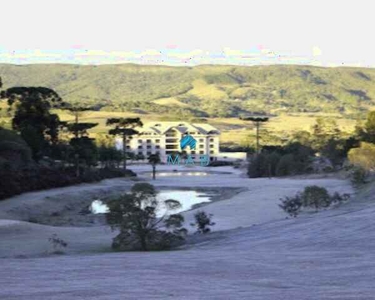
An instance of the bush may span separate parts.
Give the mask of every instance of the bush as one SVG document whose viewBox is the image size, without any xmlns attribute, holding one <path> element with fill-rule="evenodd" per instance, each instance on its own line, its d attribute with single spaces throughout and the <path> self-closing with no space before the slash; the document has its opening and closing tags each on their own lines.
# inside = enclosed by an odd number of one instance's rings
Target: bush
<svg viewBox="0 0 375 300">
<path fill-rule="evenodd" d="M 235 165 L 233 164 L 235 163 L 228 161 L 221 161 L 217 160 L 219 161 L 214 161 L 210 162 L 208 166 L 211 167 L 229 166 Z"/>
<path fill-rule="evenodd" d="M 333 204 L 340 203 L 346 201 L 350 199 L 350 195 L 346 193 L 342 194 L 342 195 L 337 192 L 335 192 L 331 197 L 331 203 Z"/>
<path fill-rule="evenodd" d="M 359 148 L 354 148 L 349 151 L 348 154 L 349 161 L 354 165 L 358 167 L 362 168 L 367 171 L 371 171 L 375 169 L 375 145 L 373 144 L 362 142 Z"/>
<path fill-rule="evenodd" d="M 57 236 L 57 234 L 53 234 L 48 240 L 52 245 L 53 249 L 53 253 L 56 254 L 61 254 L 65 253 L 63 251 L 64 247 L 65 249 L 68 245 L 69 244 L 62 239 Z"/>
<path fill-rule="evenodd" d="M 210 226 L 214 226 L 216 224 L 215 223 L 211 221 L 212 214 L 207 215 L 204 211 L 198 211 L 198 212 L 194 214 L 195 222 L 190 224 L 193 226 L 197 227 L 197 233 L 203 234 L 208 233 L 211 231 Z"/>
<path fill-rule="evenodd" d="M 291 197 L 286 197 L 283 199 L 281 199 L 279 200 L 283 202 L 278 206 L 281 208 L 288 214 L 293 217 L 297 217 L 302 207 L 302 200 L 300 194 L 295 195 L 297 196 Z"/>
<path fill-rule="evenodd" d="M 304 207 L 313 207 L 317 210 L 323 207 L 327 207 L 331 204 L 331 200 L 330 196 L 325 188 L 317 186 L 306 186 L 301 196 L 302 202 Z"/>
<path fill-rule="evenodd" d="M 367 181 L 368 176 L 368 172 L 363 168 L 359 167 L 355 167 L 352 171 L 350 175 L 352 184 L 355 186 L 359 186 L 365 184 Z"/>
<path fill-rule="evenodd" d="M 317 186 L 307 186 L 302 193 L 298 193 L 293 197 L 286 197 L 279 200 L 283 203 L 279 204 L 279 206 L 282 209 L 290 216 L 295 217 L 301 212 L 302 208 L 311 207 L 315 208 L 317 210 L 321 208 L 329 207 L 332 204 L 342 203 L 343 202 L 349 200 L 350 196 L 349 194 L 340 194 L 336 191 L 331 197 L 325 188 Z"/>
</svg>

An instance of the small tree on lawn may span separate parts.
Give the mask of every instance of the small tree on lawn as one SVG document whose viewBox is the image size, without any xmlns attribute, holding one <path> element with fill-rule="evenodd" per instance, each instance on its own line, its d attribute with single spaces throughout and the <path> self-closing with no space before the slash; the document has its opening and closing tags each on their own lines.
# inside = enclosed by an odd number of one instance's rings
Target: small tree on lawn
<svg viewBox="0 0 375 300">
<path fill-rule="evenodd" d="M 160 163 L 161 162 L 159 154 L 151 154 L 148 158 L 149 163 L 152 165 L 153 179 L 154 181 L 156 178 L 156 165 Z"/>
<path fill-rule="evenodd" d="M 304 207 L 313 207 L 317 210 L 320 208 L 324 207 L 328 207 L 331 203 L 331 198 L 328 192 L 325 188 L 317 186 L 306 186 L 301 196 L 302 202 Z"/>
<path fill-rule="evenodd" d="M 215 223 L 211 221 L 212 214 L 206 214 L 206 212 L 202 211 L 198 211 L 198 212 L 194 214 L 195 222 L 190 224 L 192 225 L 191 226 L 197 227 L 197 233 L 201 233 L 203 234 L 208 233 L 212 230 L 208 227 L 215 225 Z"/>
<path fill-rule="evenodd" d="M 125 194 L 118 198 L 108 202 L 109 211 L 106 215 L 108 224 L 114 229 L 119 229 L 120 233 L 113 239 L 112 247 L 117 250 L 140 250 L 145 251 L 170 249 L 183 243 L 186 229 L 182 228 L 183 218 L 181 214 L 173 214 L 169 215 L 168 213 L 180 207 L 180 203 L 175 200 L 158 201 L 156 198 L 157 194 L 155 187 L 147 183 L 137 183 L 131 188 L 131 193 Z M 166 212 L 162 215 L 158 217 L 157 212 L 164 208 Z"/>
<path fill-rule="evenodd" d="M 125 171 L 126 169 L 127 153 L 127 140 L 133 135 L 135 135 L 139 133 L 133 128 L 138 127 L 142 127 L 143 123 L 141 122 L 140 118 L 111 118 L 107 120 L 106 124 L 109 125 L 113 125 L 116 127 L 110 130 L 109 129 L 109 134 L 114 135 L 118 135 L 122 136 L 123 144 L 123 161 L 124 159 L 123 167 Z"/>
</svg>

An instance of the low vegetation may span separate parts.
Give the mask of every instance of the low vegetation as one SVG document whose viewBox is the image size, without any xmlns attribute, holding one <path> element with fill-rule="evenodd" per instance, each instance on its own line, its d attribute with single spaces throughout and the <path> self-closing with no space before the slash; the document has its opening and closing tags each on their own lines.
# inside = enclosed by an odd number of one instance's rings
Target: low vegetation
<svg viewBox="0 0 375 300">
<path fill-rule="evenodd" d="M 331 205 L 340 203 L 346 201 L 350 198 L 350 194 L 340 194 L 336 192 L 331 196 L 326 189 L 322 187 L 316 186 L 307 186 L 303 191 L 298 193 L 292 197 L 285 197 L 279 200 L 282 202 L 278 206 L 290 216 L 293 217 L 297 217 L 301 210 L 310 208 L 316 211 L 321 209 L 330 207 Z"/>
<path fill-rule="evenodd" d="M 59 237 L 58 236 L 57 234 L 53 234 L 48 240 L 51 244 L 53 249 L 52 253 L 55 254 L 64 254 L 64 250 L 68 245 L 68 243 Z"/>
<path fill-rule="evenodd" d="M 190 226 L 196 227 L 196 233 L 201 234 L 205 234 L 210 232 L 211 230 L 211 228 L 210 227 L 215 225 L 215 223 L 210 219 L 214 216 L 211 214 L 207 214 L 206 212 L 202 211 L 197 211 L 194 215 L 195 222 L 190 224 L 192 225 Z"/>
</svg>

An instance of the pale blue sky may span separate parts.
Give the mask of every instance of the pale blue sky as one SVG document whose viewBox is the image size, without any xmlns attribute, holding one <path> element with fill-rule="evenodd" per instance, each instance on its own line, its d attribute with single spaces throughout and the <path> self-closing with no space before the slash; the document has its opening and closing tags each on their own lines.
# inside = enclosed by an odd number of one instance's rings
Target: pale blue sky
<svg viewBox="0 0 375 300">
<path fill-rule="evenodd" d="M 155 0 L 118 1 L 54 0 L 14 0 L 1 3 L 0 63 L 30 63 L 47 62 L 96 64 L 130 62 L 150 64 L 192 65 L 205 63 L 258 64 L 285 63 L 310 64 L 328 66 L 366 66 L 375 67 L 375 47 L 373 29 L 375 25 L 374 11 L 372 1 L 366 0 L 348 1 L 320 0 L 313 1 L 295 0 L 270 0 L 266 1 L 232 0 L 228 1 L 194 0 L 185 1 Z"/>
</svg>

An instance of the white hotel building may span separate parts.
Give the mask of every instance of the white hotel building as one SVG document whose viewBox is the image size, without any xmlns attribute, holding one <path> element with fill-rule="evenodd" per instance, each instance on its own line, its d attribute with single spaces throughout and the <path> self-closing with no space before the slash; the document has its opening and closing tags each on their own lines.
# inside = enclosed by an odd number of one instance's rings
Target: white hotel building
<svg viewBox="0 0 375 300">
<path fill-rule="evenodd" d="M 167 162 L 168 155 L 172 155 L 177 153 L 183 153 L 191 156 L 194 161 L 199 161 L 201 155 L 207 155 L 210 161 L 214 161 L 220 156 L 219 147 L 219 139 L 220 133 L 218 129 L 208 124 L 193 124 L 185 122 L 156 122 L 146 124 L 142 127 L 134 129 L 140 133 L 130 138 L 127 143 L 127 148 L 128 152 L 132 152 L 137 155 L 142 155 L 146 158 L 152 154 L 159 154 L 162 162 Z M 180 147 L 180 139 L 186 134 L 191 135 L 196 141 L 196 149 L 191 149 L 188 147 L 183 150 Z M 116 141 L 117 148 L 122 150 L 122 141 L 119 137 Z"/>
</svg>

